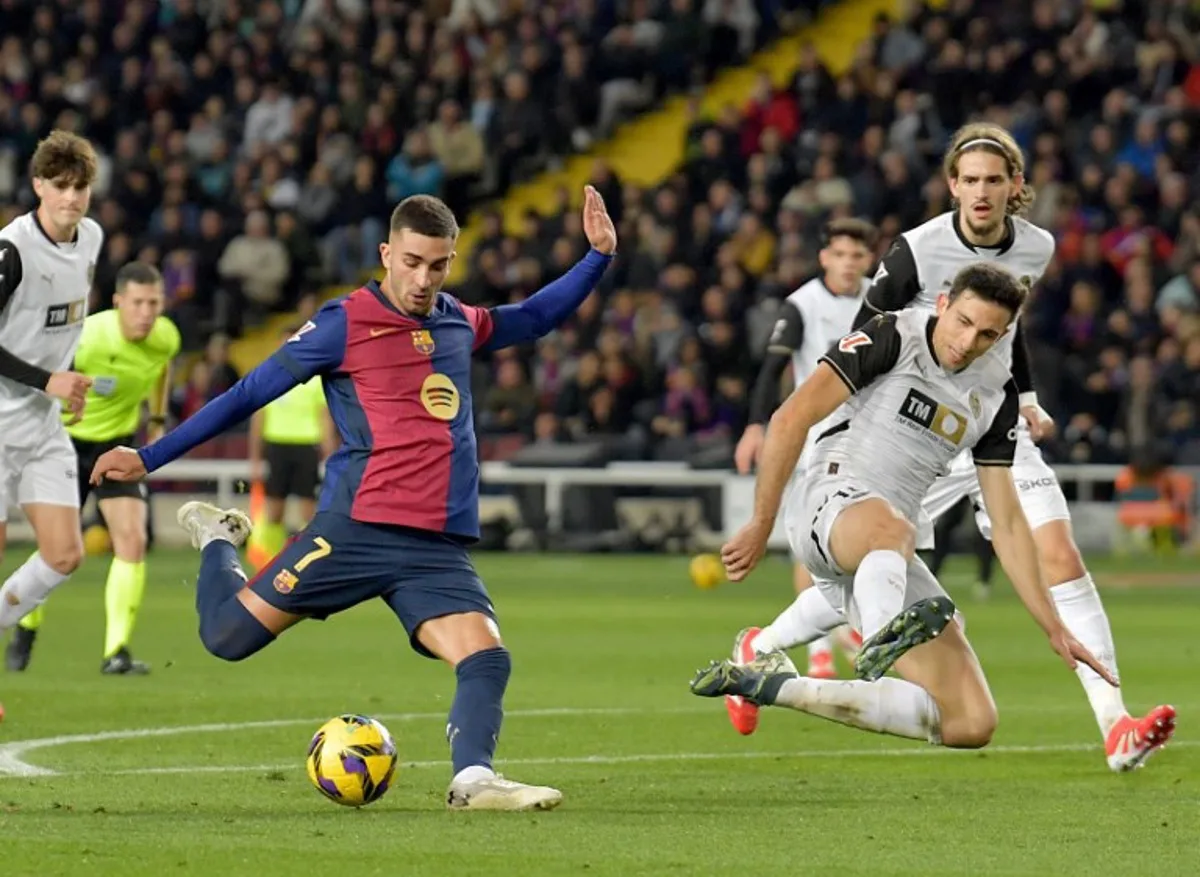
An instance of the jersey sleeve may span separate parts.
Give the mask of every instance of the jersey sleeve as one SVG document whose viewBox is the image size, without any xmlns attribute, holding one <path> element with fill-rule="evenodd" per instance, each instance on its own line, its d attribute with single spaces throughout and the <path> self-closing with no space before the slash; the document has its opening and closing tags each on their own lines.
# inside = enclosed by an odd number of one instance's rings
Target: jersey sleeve
<svg viewBox="0 0 1200 877">
<path fill-rule="evenodd" d="M 819 361 L 828 363 L 847 386 L 852 394 L 859 392 L 879 377 L 891 370 L 898 362 L 902 344 L 894 314 L 879 314 L 859 329 L 841 338 Z"/>
<path fill-rule="evenodd" d="M 899 235 L 881 261 L 866 295 L 855 324 L 860 327 L 877 314 L 901 310 L 909 305 L 920 294 L 920 281 L 917 265 L 910 245 L 906 238 Z"/>
<path fill-rule="evenodd" d="M 494 330 L 494 322 L 492 313 L 489 309 L 468 305 L 459 301 L 459 306 L 471 326 L 475 336 L 472 349 L 476 351 L 483 347 L 492 337 Z"/>
<path fill-rule="evenodd" d="M 347 316 L 341 300 L 326 304 L 273 354 L 273 358 L 301 385 L 315 376 L 336 370 L 344 360 L 347 340 Z"/>
<path fill-rule="evenodd" d="M 1019 413 L 1018 390 L 1015 382 L 1010 380 L 1006 387 L 1005 398 L 986 433 L 977 441 L 972 450 L 975 465 L 1011 467 L 1015 456 L 1017 429 Z"/>
<path fill-rule="evenodd" d="M 12 241 L 5 239 L 0 239 L 0 312 L 2 312 L 15 294 L 23 279 L 23 269 L 20 254 L 16 246 Z"/>
<path fill-rule="evenodd" d="M 789 355 L 800 348 L 803 342 L 804 332 L 803 318 L 798 308 L 790 302 L 785 302 L 768 341 L 767 352 Z"/>
</svg>

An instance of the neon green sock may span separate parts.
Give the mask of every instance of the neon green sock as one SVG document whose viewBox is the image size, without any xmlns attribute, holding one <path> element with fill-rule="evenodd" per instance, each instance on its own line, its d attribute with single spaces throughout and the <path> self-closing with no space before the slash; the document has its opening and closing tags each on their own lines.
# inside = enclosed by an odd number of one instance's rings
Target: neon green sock
<svg viewBox="0 0 1200 877">
<path fill-rule="evenodd" d="M 44 618 L 44 603 L 19 620 L 18 625 L 26 630 L 37 631 L 40 627 Z"/>
<path fill-rule="evenodd" d="M 145 588 L 145 561 L 131 563 L 115 557 L 111 562 L 105 590 L 106 630 L 104 656 L 109 657 L 129 643 Z"/>
<path fill-rule="evenodd" d="M 287 529 L 283 523 L 273 524 L 265 521 L 255 525 L 248 542 L 248 549 L 262 554 L 264 563 L 282 551 L 287 542 Z"/>
</svg>

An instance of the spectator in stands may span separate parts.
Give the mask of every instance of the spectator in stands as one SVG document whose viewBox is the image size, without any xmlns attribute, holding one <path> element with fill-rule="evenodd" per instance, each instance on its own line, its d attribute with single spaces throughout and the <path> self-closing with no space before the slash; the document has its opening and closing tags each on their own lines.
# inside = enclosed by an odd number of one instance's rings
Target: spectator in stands
<svg viewBox="0 0 1200 877">
<path fill-rule="evenodd" d="M 217 269 L 223 280 L 237 285 L 248 306 L 266 309 L 279 303 L 283 294 L 283 285 L 292 269 L 286 246 L 271 235 L 270 218 L 264 211 L 255 211 L 246 216 L 244 233 L 233 238 L 222 253 Z"/>
</svg>

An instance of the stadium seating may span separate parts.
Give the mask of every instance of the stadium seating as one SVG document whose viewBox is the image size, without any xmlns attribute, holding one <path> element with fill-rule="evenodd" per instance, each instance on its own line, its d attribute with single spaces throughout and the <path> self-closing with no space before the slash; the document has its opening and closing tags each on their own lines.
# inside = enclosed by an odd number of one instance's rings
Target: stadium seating
<svg viewBox="0 0 1200 877">
<path fill-rule="evenodd" d="M 197 350 L 214 331 L 238 335 L 273 313 L 269 328 L 303 316 L 333 285 L 359 282 L 391 202 L 413 191 L 437 191 L 470 219 L 454 289 L 472 302 L 492 304 L 528 294 L 572 262 L 585 246 L 573 209 L 580 182 L 597 184 L 619 224 L 622 256 L 597 295 L 564 330 L 541 345 L 480 364 L 476 397 L 487 454 L 504 457 L 519 447 L 602 436 L 615 456 L 724 464 L 744 422 L 747 392 L 781 297 L 814 271 L 818 227 L 830 215 L 870 216 L 889 236 L 950 206 L 938 169 L 946 135 L 970 116 L 992 119 L 1013 129 L 1029 159 L 1029 179 L 1039 192 L 1030 218 L 1055 232 L 1060 250 L 1027 315 L 1039 389 L 1063 430 L 1048 452 L 1061 461 L 1123 461 L 1131 448 L 1157 442 L 1179 462 L 1200 461 L 1200 187 L 1196 12 L 1163 0 L 1132 4 L 958 2 L 944 10 L 894 4 L 856 0 L 829 8 L 817 3 L 599 2 L 589 22 L 566 21 L 567 3 L 542 3 L 504 19 L 484 0 L 402 5 L 404 17 L 376 19 L 387 4 L 310 0 L 227 6 L 227 16 L 203 17 L 196 1 L 48 4 L 14 0 L 0 44 L 0 218 L 29 207 L 23 169 L 37 137 L 54 124 L 87 132 L 106 152 L 94 210 L 111 235 L 97 281 L 102 300 L 120 263 L 138 255 L 162 263 L 174 312 Z M 176 396 L 179 413 L 224 385 L 222 353 L 213 351 Z M 796 8 L 822 12 L 814 28 L 792 33 L 779 16 Z M 753 64 L 717 75 L 772 38 Z"/>
</svg>

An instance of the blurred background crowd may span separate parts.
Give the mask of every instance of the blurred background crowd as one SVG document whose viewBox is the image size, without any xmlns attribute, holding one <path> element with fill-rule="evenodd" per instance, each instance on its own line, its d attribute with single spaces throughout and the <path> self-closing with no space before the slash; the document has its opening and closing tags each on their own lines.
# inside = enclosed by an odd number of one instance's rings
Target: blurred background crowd
<svg viewBox="0 0 1200 877">
<path fill-rule="evenodd" d="M 173 414 L 184 417 L 239 377 L 228 361 L 227 343 L 274 312 L 310 313 L 330 285 L 357 284 L 373 268 L 391 205 L 414 192 L 440 195 L 465 222 L 472 210 L 486 213 L 459 295 L 486 305 L 521 299 L 574 263 L 587 246 L 568 192 L 523 220 L 520 236 L 508 234 L 490 202 L 514 184 L 587 149 L 670 94 L 692 94 L 685 167 L 655 189 L 630 184 L 599 160 L 591 173 L 619 227 L 621 256 L 599 289 L 565 328 L 537 345 L 480 363 L 476 391 L 479 431 L 507 447 L 609 436 L 619 456 L 725 464 L 745 422 L 749 390 L 782 298 L 815 273 L 820 226 L 831 217 L 861 216 L 880 226 L 880 255 L 895 234 L 951 208 L 939 165 L 948 134 L 971 117 L 1008 126 L 1023 147 L 1037 197 L 1027 218 L 1055 233 L 1059 251 L 1025 315 L 1039 392 L 1062 429 L 1047 455 L 1071 462 L 1128 460 L 1130 449 L 1155 445 L 1179 463 L 1200 461 L 1200 8 L 1185 0 L 951 0 L 935 10 L 915 3 L 896 20 L 879 17 L 848 69 L 834 75 L 811 46 L 803 50 L 797 74 L 780 89 L 764 73 L 741 102 L 705 116 L 695 95 L 722 69 L 737 63 L 825 5 L 817 0 L 432 0 L 423 3 L 382 0 L 0 0 L 0 221 L 33 205 L 25 167 L 37 141 L 55 126 L 91 137 L 104 159 L 92 209 L 109 236 L 96 279 L 95 307 L 110 299 L 115 271 L 133 257 L 162 265 L 170 309 L 193 355 L 174 399 Z"/>
</svg>

